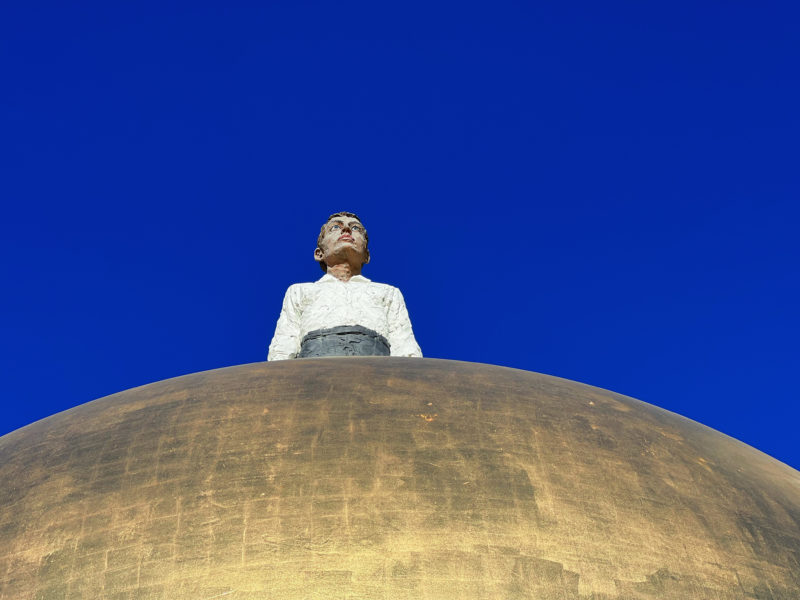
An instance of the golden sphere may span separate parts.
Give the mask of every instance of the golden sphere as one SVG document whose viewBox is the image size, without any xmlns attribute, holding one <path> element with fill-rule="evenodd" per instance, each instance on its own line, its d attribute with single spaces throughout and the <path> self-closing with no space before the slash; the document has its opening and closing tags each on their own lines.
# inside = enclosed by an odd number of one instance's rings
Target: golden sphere
<svg viewBox="0 0 800 600">
<path fill-rule="evenodd" d="M 0 438 L 0 600 L 159 599 L 167 600 L 328 599 L 744 600 L 800 598 L 800 473 L 756 450 L 687 419 L 633 399 L 574 382 L 509 368 L 451 361 L 378 357 L 313 359 L 254 364 L 189 375 L 129 390 L 55 415 Z"/>
</svg>

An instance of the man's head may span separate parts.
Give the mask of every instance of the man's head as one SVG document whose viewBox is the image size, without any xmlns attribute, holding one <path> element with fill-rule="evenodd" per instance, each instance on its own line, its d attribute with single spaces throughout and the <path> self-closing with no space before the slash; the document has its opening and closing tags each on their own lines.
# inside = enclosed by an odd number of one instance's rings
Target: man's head
<svg viewBox="0 0 800 600">
<path fill-rule="evenodd" d="M 345 259 L 360 261 L 360 267 L 369 262 L 368 237 L 366 229 L 357 215 L 349 212 L 339 212 L 330 216 L 322 227 L 318 238 L 314 256 L 323 271 L 327 272 L 328 263 L 335 261 L 341 262 Z"/>
</svg>

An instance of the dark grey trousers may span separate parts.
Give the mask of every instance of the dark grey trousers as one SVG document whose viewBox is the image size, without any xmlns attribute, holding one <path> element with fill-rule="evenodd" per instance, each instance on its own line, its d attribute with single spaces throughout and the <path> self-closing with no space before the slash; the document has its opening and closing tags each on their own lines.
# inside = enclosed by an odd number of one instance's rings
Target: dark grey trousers
<svg viewBox="0 0 800 600">
<path fill-rule="evenodd" d="M 386 338 L 374 331 L 361 326 L 340 326 L 328 329 L 321 329 L 310 332 L 303 338 L 300 351 L 296 358 L 304 358 L 334 356 L 390 356 L 390 345 Z"/>
</svg>

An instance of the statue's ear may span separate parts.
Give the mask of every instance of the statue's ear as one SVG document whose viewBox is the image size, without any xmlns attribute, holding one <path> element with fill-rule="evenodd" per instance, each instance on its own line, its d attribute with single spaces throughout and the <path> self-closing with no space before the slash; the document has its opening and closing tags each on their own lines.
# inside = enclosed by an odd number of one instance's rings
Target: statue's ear
<svg viewBox="0 0 800 600">
<path fill-rule="evenodd" d="M 318 262 L 323 262 L 324 256 L 324 254 L 321 248 L 317 247 L 314 252 L 314 259 Z"/>
<path fill-rule="evenodd" d="M 365 259 L 362 264 L 363 265 L 368 264 L 370 261 L 370 255 L 369 250 L 365 250 Z"/>
</svg>

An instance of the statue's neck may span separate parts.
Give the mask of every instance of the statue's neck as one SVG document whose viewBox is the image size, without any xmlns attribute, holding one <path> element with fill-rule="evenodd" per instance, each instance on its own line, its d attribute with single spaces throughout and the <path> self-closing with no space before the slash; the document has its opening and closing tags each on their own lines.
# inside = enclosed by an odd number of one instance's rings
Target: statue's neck
<svg viewBox="0 0 800 600">
<path fill-rule="evenodd" d="M 327 267 L 327 273 L 335 277 L 339 280 L 345 282 L 349 281 L 354 276 L 359 275 L 361 271 L 360 267 L 357 267 L 346 262 L 333 265 Z"/>
</svg>

